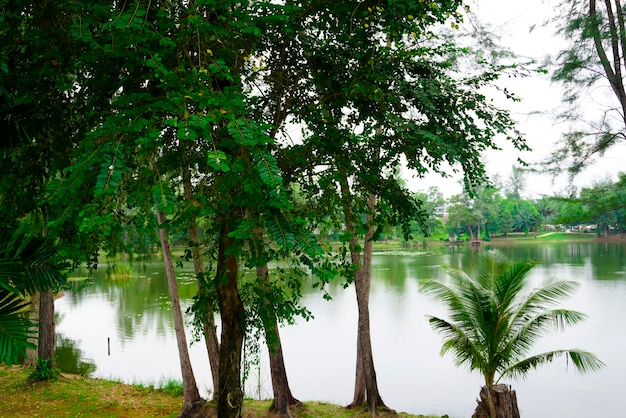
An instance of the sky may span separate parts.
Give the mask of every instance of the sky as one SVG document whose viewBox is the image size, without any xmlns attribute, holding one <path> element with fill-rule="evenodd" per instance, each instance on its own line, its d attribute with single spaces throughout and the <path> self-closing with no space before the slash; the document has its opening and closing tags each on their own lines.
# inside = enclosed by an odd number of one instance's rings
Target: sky
<svg viewBox="0 0 626 418">
<path fill-rule="evenodd" d="M 558 125 L 552 115 L 561 104 L 562 89 L 560 85 L 550 82 L 549 75 L 535 74 L 529 77 L 500 80 L 504 85 L 522 100 L 518 103 L 503 101 L 501 107 L 507 108 L 518 123 L 518 128 L 524 135 L 532 151 L 520 153 L 505 141 L 498 141 L 503 150 L 486 152 L 484 158 L 489 176 L 499 176 L 502 181 L 506 181 L 518 157 L 530 164 L 540 162 L 556 148 L 556 143 L 567 130 L 567 125 Z M 553 0 L 474 0 L 472 9 L 484 23 L 488 23 L 501 38 L 499 43 L 508 47 L 519 56 L 534 58 L 537 62 L 543 62 L 548 53 L 554 55 L 565 45 L 563 40 L 555 35 L 555 28 L 541 25 L 554 15 Z M 578 188 L 589 186 L 594 182 L 609 177 L 615 180 L 618 171 L 626 171 L 626 148 L 623 144 L 612 148 L 610 152 L 584 171 L 576 178 L 574 183 Z M 550 175 L 528 174 L 526 180 L 526 188 L 522 196 L 530 198 L 536 198 L 558 194 L 564 194 L 568 186 L 567 175 L 554 179 Z M 424 179 L 412 179 L 407 171 L 407 179 L 409 187 L 414 190 L 426 190 L 431 186 L 437 186 L 447 198 L 461 192 L 460 176 L 444 179 L 437 175 L 431 175 Z M 530 32 L 532 26 L 536 27 Z"/>
</svg>

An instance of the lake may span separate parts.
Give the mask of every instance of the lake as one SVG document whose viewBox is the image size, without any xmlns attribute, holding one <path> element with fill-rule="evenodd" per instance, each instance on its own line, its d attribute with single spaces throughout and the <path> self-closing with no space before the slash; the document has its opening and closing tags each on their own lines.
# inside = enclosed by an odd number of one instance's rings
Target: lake
<svg viewBox="0 0 626 418">
<path fill-rule="evenodd" d="M 626 399 L 622 385 L 626 378 L 626 245 L 622 243 L 579 242 L 499 247 L 514 260 L 534 259 L 542 262 L 531 272 L 531 281 L 538 283 L 547 277 L 571 278 L 581 283 L 578 292 L 563 305 L 588 314 L 588 320 L 562 333 L 547 336 L 537 344 L 535 353 L 562 348 L 581 348 L 597 354 L 608 366 L 596 374 L 580 375 L 568 366 L 564 358 L 530 373 L 526 380 L 509 382 L 516 391 L 522 416 L 539 418 L 616 416 L 626 410 Z M 444 279 L 443 265 L 466 269 L 475 251 L 463 246 L 452 250 L 445 247 L 426 253 L 375 254 L 373 261 L 370 305 L 372 342 L 379 388 L 384 401 L 390 408 L 415 414 L 448 414 L 452 417 L 470 417 L 475 407 L 482 380 L 480 375 L 455 367 L 451 358 L 439 356 L 441 339 L 428 325 L 426 315 L 445 315 L 444 309 L 418 291 L 418 281 L 427 278 Z M 131 383 L 158 384 L 168 378 L 181 379 L 164 268 L 156 261 L 152 263 L 134 265 L 133 278 L 121 280 L 108 279 L 103 264 L 88 284 L 74 283 L 73 288 L 56 301 L 59 365 L 62 369 Z M 315 400 L 346 404 L 352 400 L 356 346 L 357 310 L 354 289 L 337 282 L 326 286 L 333 299 L 325 302 L 320 292 L 306 288 L 303 301 L 315 318 L 282 328 L 281 333 L 287 371 L 292 391 L 299 400 Z M 246 396 L 258 398 L 272 397 L 267 356 L 261 356 L 260 367 L 251 369 L 246 384 Z M 200 390 L 206 394 L 212 390 L 207 355 L 202 341 L 191 344 L 192 364 Z M 177 270 L 181 298 L 184 309 L 189 306 L 196 289 L 192 266 L 188 264 Z"/>
</svg>

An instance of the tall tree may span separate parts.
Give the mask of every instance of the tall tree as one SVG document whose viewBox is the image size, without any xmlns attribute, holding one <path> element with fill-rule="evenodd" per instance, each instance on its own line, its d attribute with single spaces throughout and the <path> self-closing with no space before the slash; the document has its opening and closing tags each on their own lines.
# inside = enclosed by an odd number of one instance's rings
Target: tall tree
<svg viewBox="0 0 626 418">
<path fill-rule="evenodd" d="M 196 4 L 184 9 L 177 4 L 136 1 L 131 4 L 116 4 L 113 10 L 109 7 L 95 7 L 90 14 L 82 14 L 74 20 L 70 32 L 83 45 L 99 45 L 95 50 L 88 49 L 80 57 L 80 85 L 85 94 L 103 95 L 108 103 L 100 123 L 93 126 L 72 155 L 74 159 L 59 187 L 59 194 L 72 196 L 85 191 L 76 189 L 76 184 L 87 184 L 90 192 L 80 204 L 79 229 L 99 237 L 105 242 L 104 247 L 114 254 L 123 232 L 120 227 L 133 218 L 141 218 L 145 229 L 158 225 L 170 287 L 185 395 L 182 415 L 192 414 L 202 405 L 189 363 L 181 314 L 173 275 L 172 262 L 162 213 L 176 208 L 173 180 L 188 166 L 179 157 L 180 141 L 190 141 L 197 138 L 197 132 L 187 128 L 191 112 L 200 112 L 199 108 L 187 102 L 188 98 L 210 92 L 212 76 L 221 68 L 209 70 L 206 58 L 207 45 L 196 45 L 198 31 L 207 29 L 201 23 L 210 25 L 211 19 L 199 19 L 207 12 Z M 192 125 L 198 130 L 206 129 L 206 122 Z M 199 142 L 195 149 L 200 152 L 207 147 Z M 156 215 L 159 219 L 155 222 L 152 201 L 156 206 Z"/>
<path fill-rule="evenodd" d="M 200 195 L 201 191 L 195 192 L 193 186 L 191 179 L 191 168 L 183 168 L 182 177 L 184 196 L 187 202 L 187 206 L 188 225 L 187 230 L 190 250 L 198 285 L 198 295 L 205 295 L 207 291 L 206 284 L 208 272 L 203 262 L 204 258 L 203 243 L 200 239 L 199 228 L 198 224 L 199 220 L 199 216 L 202 212 L 198 207 L 202 205 L 200 200 L 193 196 Z M 214 389 L 219 387 L 219 341 L 217 335 L 217 331 L 214 312 L 216 311 L 214 301 L 207 297 L 201 297 L 197 296 L 198 304 L 194 306 L 198 311 L 195 315 L 202 331 L 209 358 L 213 385 Z M 217 400 L 217 391 L 213 390 L 213 398 Z M 190 152 L 189 154 L 193 155 L 196 153 Z"/>
<path fill-rule="evenodd" d="M 545 196 L 535 200 L 534 199 L 532 203 L 543 218 L 543 224 L 551 223 L 553 216 L 558 213 L 558 202 L 553 198 Z"/>
<path fill-rule="evenodd" d="M 278 159 L 288 181 L 299 182 L 311 201 L 325 205 L 325 215 L 335 215 L 338 207 L 343 212 L 345 252 L 350 253 L 351 275 L 357 285 L 360 321 L 357 348 L 357 375 L 353 405 L 360 405 L 365 401 L 372 407 L 383 406 L 376 382 L 369 338 L 367 295 L 369 276 L 368 260 L 371 243 L 386 223 L 404 224 L 408 233 L 408 221 L 421 213 L 418 205 L 392 176 L 387 176 L 404 156 L 420 175 L 431 169 L 438 171 L 445 161 L 464 169 L 467 184 L 481 181 L 485 170 L 479 158 L 479 149 L 495 145 L 491 142 L 494 132 L 506 132 L 517 146 L 523 147 L 507 114 L 490 106 L 477 89 L 498 77 L 499 68 L 490 68 L 466 78 L 455 74 L 448 58 L 462 52 L 447 43 L 438 43 L 428 28 L 454 15 L 461 2 L 439 2 L 429 3 L 397 2 L 392 5 L 343 2 L 330 4 L 310 2 L 286 24 L 284 41 L 275 45 L 273 53 L 263 54 L 263 63 L 267 68 L 263 82 L 256 85 L 261 91 L 258 101 L 267 109 L 281 109 L 281 119 L 291 112 L 291 119 L 304 125 L 302 144 L 292 145 L 286 140 Z M 476 113 L 487 123 L 483 128 L 474 122 Z M 277 115 L 272 110 L 265 115 Z"/>
<path fill-rule="evenodd" d="M 56 229 L 51 224 L 59 214 L 68 211 L 67 202 L 55 202 L 46 200 L 47 189 L 68 163 L 71 151 L 88 125 L 89 114 L 83 112 L 88 105 L 78 99 L 79 94 L 73 94 L 77 53 L 77 46 L 69 32 L 73 15 L 66 2 L 2 1 L 0 15 L 3 23 L 0 29 L 0 94 L 0 128 L 3 133 L 3 140 L 0 167 L 3 173 L 0 183 L 0 223 L 3 234 L 8 234 L 18 226 L 34 236 L 49 236 L 54 241 L 58 240 L 62 243 L 57 247 L 67 258 L 82 259 L 93 249 L 76 229 Z M 53 365 L 55 341 L 54 324 L 54 290 L 49 288 L 40 294 L 33 294 L 31 300 L 39 323 L 38 356 Z M 34 353 L 28 358 L 34 364 Z"/>
<path fill-rule="evenodd" d="M 505 195 L 507 199 L 514 200 L 518 200 L 522 198 L 522 195 L 526 186 L 526 179 L 525 172 L 524 168 L 518 165 L 514 165 L 511 172 L 505 185 Z"/>
<path fill-rule="evenodd" d="M 448 209 L 448 216 L 446 227 L 449 232 L 457 235 L 462 234 L 467 232 L 471 238 L 475 237 L 477 240 L 484 236 L 487 240 L 492 233 L 498 232 L 501 228 L 499 212 L 499 207 L 501 203 L 501 197 L 497 189 L 489 185 L 481 185 L 473 188 L 472 193 L 466 192 L 453 196 L 450 200 L 451 205 Z"/>
<path fill-rule="evenodd" d="M 184 321 L 181 309 L 170 245 L 166 224 L 165 213 L 163 209 L 156 206 L 155 213 L 166 273 L 170 298 L 172 307 L 179 359 L 183 381 L 183 391 L 184 399 L 183 408 L 180 417 L 194 416 L 201 407 L 201 400 L 195 380 L 189 356 L 187 342 L 184 327 Z"/>
<path fill-rule="evenodd" d="M 454 236 L 457 240 L 462 234 L 468 234 L 470 239 L 474 237 L 477 222 L 470 208 L 467 204 L 467 200 L 465 194 L 459 194 L 461 195 L 452 196 L 448 208 L 448 214 L 446 222 L 446 230 L 450 236 Z"/>
<path fill-rule="evenodd" d="M 514 229 L 521 232 L 527 233 L 531 231 L 536 231 L 541 224 L 541 216 L 532 203 L 526 200 L 518 200 L 513 207 L 513 213 L 512 211 Z"/>
<path fill-rule="evenodd" d="M 202 210 L 194 215 L 210 220 L 205 236 L 212 238 L 216 267 L 214 279 L 201 281 L 216 296 L 221 318 L 221 333 L 217 395 L 219 416 L 239 416 L 243 397 L 240 368 L 242 344 L 248 318 L 240 293 L 240 263 L 249 259 L 253 231 L 261 227 L 270 241 L 265 261 L 292 251 L 302 259 L 316 256 L 317 250 L 303 231 L 298 231 L 290 217 L 291 202 L 272 151 L 271 126 L 256 121 L 251 117 L 242 80 L 247 72 L 253 72 L 250 62 L 255 53 L 255 39 L 261 34 L 254 19 L 263 20 L 261 3 L 252 7 L 246 2 L 201 1 L 188 4 L 139 1 L 121 5 L 113 13 L 106 7 L 74 24 L 73 33 L 84 42 L 103 46 L 99 53 L 82 57 L 85 75 L 84 88 L 95 92 L 104 84 L 109 86 L 111 107 L 100 124 L 95 126 L 76 153 L 74 163 L 68 170 L 68 185 L 96 172 L 92 198 L 84 205 L 82 229 L 112 237 L 119 232 L 118 216 L 126 206 L 145 217 L 153 211 L 150 202 L 155 201 L 159 210 L 173 210 L 172 226 L 189 229 L 190 211 L 181 210 L 180 205 L 195 205 Z M 197 185 L 198 194 L 184 201 L 177 196 L 182 175 L 184 183 Z M 185 180 L 190 159 L 194 163 L 189 178 Z"/>
<path fill-rule="evenodd" d="M 620 172 L 618 181 L 614 182 L 609 178 L 594 182 L 591 187 L 583 188 L 580 192 L 578 196 L 571 197 L 564 199 L 565 205 L 568 210 L 561 213 L 562 221 L 568 221 L 567 223 L 594 223 L 597 236 L 603 235 L 606 237 L 611 229 L 619 229 L 619 223 L 623 217 L 624 211 L 626 207 L 626 191 L 624 187 L 625 175 Z"/>
<path fill-rule="evenodd" d="M 597 157 L 602 155 L 613 146 L 624 142 L 626 123 L 626 90 L 624 84 L 624 78 L 626 70 L 626 28 L 624 8 L 620 0 L 587 0 L 583 1 L 563 0 L 558 4 L 556 14 L 559 34 L 570 43 L 568 47 L 560 52 L 555 62 L 556 68 L 553 74 L 553 80 L 564 84 L 566 93 L 564 100 L 572 107 L 561 116 L 566 120 L 573 123 L 572 129 L 564 136 L 558 148 L 546 161 L 548 169 L 557 170 L 566 168 L 571 175 L 575 175 Z M 589 97 L 600 103 L 601 108 L 589 109 Z M 598 115 L 593 119 L 589 114 Z"/>
</svg>

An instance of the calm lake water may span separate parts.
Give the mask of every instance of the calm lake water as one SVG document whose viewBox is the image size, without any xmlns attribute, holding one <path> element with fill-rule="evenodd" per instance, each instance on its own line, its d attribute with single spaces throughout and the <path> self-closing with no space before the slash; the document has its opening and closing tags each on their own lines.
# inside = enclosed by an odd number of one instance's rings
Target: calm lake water
<svg viewBox="0 0 626 418">
<path fill-rule="evenodd" d="M 565 307 L 581 311 L 590 316 L 585 322 L 564 332 L 541 339 L 535 352 L 563 348 L 581 348 L 596 353 L 608 366 L 596 374 L 579 375 L 562 359 L 528 375 L 527 380 L 510 382 L 516 390 L 522 417 L 619 417 L 626 408 L 623 384 L 626 380 L 626 243 L 560 243 L 500 248 L 514 260 L 534 259 L 542 262 L 532 272 L 531 279 L 536 282 L 551 277 L 574 279 L 582 284 L 577 293 L 565 303 Z M 397 410 L 417 414 L 448 414 L 452 417 L 471 417 L 481 384 L 481 376 L 454 366 L 451 357 L 439 357 L 441 339 L 428 325 L 426 315 L 445 315 L 443 309 L 418 291 L 419 280 L 428 278 L 445 279 L 442 264 L 466 269 L 474 253 L 469 248 L 441 249 L 425 254 L 378 254 L 374 256 L 370 308 L 373 351 L 380 391 L 387 405 Z M 106 278 L 106 266 L 101 266 L 93 281 L 87 286 L 78 284 L 56 301 L 59 365 L 66 370 L 132 383 L 157 384 L 167 378 L 181 379 L 165 274 L 160 264 L 135 265 L 135 278 L 115 281 Z M 335 282 L 327 288 L 333 300 L 325 301 L 319 291 L 306 291 L 303 302 L 314 315 L 314 319 L 283 328 L 281 336 L 292 393 L 301 400 L 315 400 L 346 404 L 351 401 L 354 382 L 357 311 L 354 290 Z M 262 355 L 260 367 L 251 370 L 246 386 L 247 396 L 265 398 L 272 397 L 267 357 Z M 191 345 L 192 363 L 199 387 L 205 393 L 212 391 L 207 355 L 202 342 Z M 192 265 L 178 270 L 179 288 L 184 308 L 190 304 L 196 288 Z"/>
</svg>

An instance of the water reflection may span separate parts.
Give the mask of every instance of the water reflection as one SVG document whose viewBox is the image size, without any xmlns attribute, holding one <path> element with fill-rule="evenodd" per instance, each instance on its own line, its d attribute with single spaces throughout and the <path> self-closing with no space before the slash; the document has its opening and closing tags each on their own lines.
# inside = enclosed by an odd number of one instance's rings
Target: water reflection
<svg viewBox="0 0 626 418">
<path fill-rule="evenodd" d="M 61 335 L 57 335 L 56 349 L 55 353 L 57 366 L 61 368 L 63 372 L 88 376 L 96 371 L 96 363 L 85 358 L 82 350 L 76 347 L 76 342 L 69 338 L 66 338 Z"/>
<path fill-rule="evenodd" d="M 91 283 L 87 286 L 81 282 L 73 282 L 67 296 L 67 302 L 73 307 L 79 307 L 86 303 L 108 305 L 115 312 L 117 335 L 121 341 L 151 334 L 162 336 L 170 333 L 173 328 L 173 319 L 170 309 L 170 302 L 166 275 L 160 263 L 132 265 L 135 272 L 134 277 L 116 279 L 110 277 L 105 264 L 91 274 Z M 178 290 L 181 300 L 190 300 L 196 293 L 195 277 L 192 270 L 188 267 L 177 271 Z M 89 274 L 86 270 L 80 269 L 75 272 L 76 277 Z"/>
<path fill-rule="evenodd" d="M 581 376 L 567 371 L 563 361 L 530 374 L 527 381 L 514 383 L 523 415 L 534 417 L 571 417 L 614 416 L 615 411 L 626 410 L 626 399 L 621 395 L 620 385 L 626 373 L 626 321 L 626 245 L 619 243 L 558 243 L 543 245 L 522 245 L 499 248 L 514 260 L 534 259 L 542 262 L 532 272 L 532 279 L 538 281 L 550 277 L 570 278 L 581 282 L 581 288 L 566 306 L 589 314 L 589 319 L 580 326 L 541 341 L 538 350 L 579 346 L 597 354 L 609 367 L 595 375 Z M 425 315 L 443 315 L 442 308 L 417 291 L 421 279 L 445 279 L 444 265 L 465 269 L 470 265 L 473 253 L 468 247 L 447 248 L 443 247 L 417 253 L 376 254 L 374 258 L 370 309 L 374 356 L 382 395 L 386 403 L 395 409 L 416 413 L 466 417 L 472 414 L 482 378 L 454 367 L 452 359 L 439 357 L 440 337 L 429 328 Z M 179 378 L 180 374 L 165 275 L 159 263 L 135 267 L 136 277 L 124 280 L 107 279 L 105 271 L 99 271 L 89 286 L 76 285 L 56 302 L 61 317 L 57 328 L 63 337 L 62 342 L 73 347 L 70 364 L 93 364 L 96 370 L 82 369 L 99 377 L 113 377 L 129 382 L 157 383 L 161 377 Z M 294 394 L 300 399 L 329 401 L 346 405 L 352 398 L 356 344 L 356 301 L 353 287 L 344 290 L 344 281 L 336 280 L 325 287 L 334 299 L 325 302 L 319 289 L 312 289 L 310 277 L 303 287 L 303 303 L 316 317 L 311 321 L 297 320 L 297 325 L 284 328 L 282 337 L 288 373 Z M 210 373 L 203 343 L 191 346 L 192 363 L 202 392 L 210 392 Z M 248 395 L 270 396 L 271 389 L 266 358 L 261 360 L 261 370 L 252 371 Z M 178 270 L 179 290 L 184 308 L 190 304 L 196 288 L 190 265 Z M 111 354 L 107 355 L 107 338 L 111 338 Z"/>
</svg>

